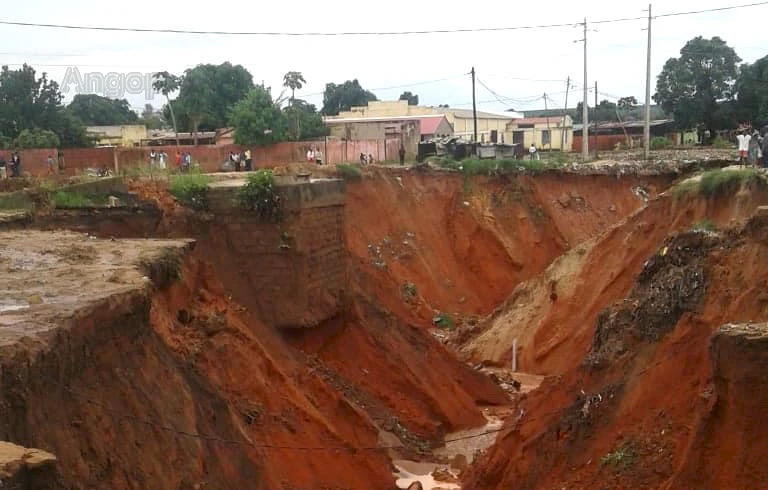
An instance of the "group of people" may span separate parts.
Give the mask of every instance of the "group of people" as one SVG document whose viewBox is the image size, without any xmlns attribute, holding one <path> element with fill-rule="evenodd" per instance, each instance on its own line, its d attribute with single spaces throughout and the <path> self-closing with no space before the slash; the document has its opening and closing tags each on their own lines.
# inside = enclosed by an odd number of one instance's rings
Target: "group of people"
<svg viewBox="0 0 768 490">
<path fill-rule="evenodd" d="M 756 130 L 747 129 L 739 131 L 736 138 L 738 143 L 739 164 L 743 165 L 760 166 L 768 168 L 768 136 Z"/>
<path fill-rule="evenodd" d="M 251 171 L 253 167 L 252 166 L 252 157 L 250 149 L 246 149 L 245 151 L 235 152 L 231 150 L 228 159 L 229 163 L 231 163 L 237 173 L 242 170 L 247 171 Z"/>
<path fill-rule="evenodd" d="M 311 148 L 307 150 L 306 159 L 307 163 L 314 163 L 318 165 L 323 165 L 323 156 L 322 151 L 318 148 Z"/>
<path fill-rule="evenodd" d="M 4 179 L 9 177 L 8 172 L 9 168 L 11 173 L 10 177 L 20 177 L 20 171 L 21 159 L 17 150 L 11 153 L 10 162 L 6 163 L 5 158 L 0 154 L 0 177 Z"/>
<path fill-rule="evenodd" d="M 150 166 L 154 167 L 158 167 L 161 169 L 165 169 L 167 166 L 168 156 L 165 151 L 160 151 L 158 152 L 152 149 L 149 155 L 149 160 Z"/>
<path fill-rule="evenodd" d="M 360 161 L 361 165 L 365 165 L 372 164 L 374 163 L 374 159 L 372 154 L 367 155 L 361 152 L 360 157 Z"/>
<path fill-rule="evenodd" d="M 3 155 L 0 155 L 0 177 L 1 179 L 21 177 L 21 157 L 18 151 L 13 151 L 8 162 Z M 57 152 L 57 156 L 55 159 L 52 153 L 47 155 L 46 162 L 47 171 L 48 175 L 55 175 L 57 172 L 57 166 L 60 173 L 65 169 L 63 152 Z"/>
</svg>

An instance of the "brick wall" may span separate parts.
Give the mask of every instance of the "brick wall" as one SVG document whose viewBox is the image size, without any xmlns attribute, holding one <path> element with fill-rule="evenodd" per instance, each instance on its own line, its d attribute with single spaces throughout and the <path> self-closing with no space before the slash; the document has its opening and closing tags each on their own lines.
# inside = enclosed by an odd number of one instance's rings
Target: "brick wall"
<svg viewBox="0 0 768 490">
<path fill-rule="evenodd" d="M 341 295 L 346 283 L 346 274 L 343 229 L 343 188 L 326 181 L 314 184 L 289 185 L 279 188 L 284 202 L 285 217 L 281 222 L 273 224 L 260 222 L 253 213 L 242 210 L 231 203 L 236 188 L 228 187 L 213 187 L 209 192 L 209 206 L 214 215 L 212 231 L 230 252 L 228 269 L 237 269 L 239 276 L 236 281 L 244 286 L 241 291 L 233 291 L 233 296 L 244 304 L 251 305 L 265 322 L 280 328 L 312 327 L 338 313 Z"/>
<path fill-rule="evenodd" d="M 164 151 L 169 155 L 169 165 L 174 165 L 176 152 L 187 152 L 191 154 L 193 162 L 199 164 L 204 172 L 214 172 L 219 170 L 231 151 L 240 151 L 246 148 L 236 145 L 201 145 L 197 146 L 187 145 L 171 146 L 121 148 L 98 148 L 62 149 L 66 164 L 65 175 L 74 175 L 82 172 L 87 168 L 114 168 L 116 161 L 120 170 L 139 165 L 148 163 L 150 150 Z M 397 138 L 387 140 L 373 140 L 343 141 L 339 140 L 296 142 L 284 142 L 264 147 L 251 147 L 254 168 L 272 168 L 276 166 L 305 161 L 307 151 L 311 148 L 319 148 L 323 153 L 325 163 L 332 164 L 347 162 L 358 162 L 360 153 L 373 156 L 377 162 L 397 160 L 400 142 Z M 47 172 L 46 161 L 49 154 L 56 158 L 57 149 L 31 149 L 19 151 L 22 161 L 22 171 L 37 176 L 45 176 Z M 0 155 L 9 160 L 11 151 L 0 151 Z"/>
</svg>

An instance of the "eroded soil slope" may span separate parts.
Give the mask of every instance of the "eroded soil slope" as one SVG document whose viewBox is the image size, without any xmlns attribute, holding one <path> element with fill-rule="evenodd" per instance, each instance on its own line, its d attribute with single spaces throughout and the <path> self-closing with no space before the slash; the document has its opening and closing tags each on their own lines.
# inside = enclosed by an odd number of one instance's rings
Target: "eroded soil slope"
<svg viewBox="0 0 768 490">
<path fill-rule="evenodd" d="M 649 202 L 647 207 L 637 211 L 597 238 L 581 244 L 557 259 L 540 275 L 517 286 L 509 298 L 497 308 L 491 316 L 476 326 L 467 328 L 457 336 L 458 347 L 464 357 L 472 361 L 506 365 L 510 362 L 513 339 L 518 340 L 518 366 L 523 371 L 541 374 L 560 374 L 574 367 L 580 360 L 591 342 L 594 322 L 604 306 L 624 297 L 631 287 L 644 262 L 658 247 L 660 242 L 670 233 L 687 229 L 696 224 L 723 226 L 751 215 L 757 206 L 768 200 L 768 191 L 762 186 L 750 185 L 721 197 L 706 199 L 688 195 L 675 197 L 672 192 Z"/>
<path fill-rule="evenodd" d="M 758 215 L 745 224 L 717 232 L 687 230 L 691 220 L 707 215 L 720 224 L 742 215 L 765 197 L 764 190 L 742 191 L 740 197 L 732 195 L 709 202 L 687 201 L 673 204 L 662 199 L 595 244 L 580 272 L 585 278 L 565 300 L 572 316 L 576 305 L 588 305 L 587 312 L 571 323 L 565 315 L 539 326 L 542 335 L 552 337 L 555 326 L 561 341 L 544 356 L 528 361 L 563 374 L 549 378 L 523 402 L 516 417 L 508 420 L 493 449 L 473 469 L 466 487 L 473 490 L 529 489 L 677 489 L 761 488 L 768 476 L 761 462 L 768 454 L 763 398 L 746 395 L 748 379 L 759 380 L 766 377 L 765 342 L 753 341 L 755 333 L 733 337 L 716 331 L 722 324 L 764 321 L 768 318 L 768 300 L 764 292 L 768 284 L 768 218 Z M 670 229 L 669 220 L 684 230 L 652 245 L 639 240 Z M 607 278 L 597 275 L 599 263 Z M 740 401 L 740 393 L 751 399 Z M 564 301 L 560 295 L 554 304 Z"/>
<path fill-rule="evenodd" d="M 423 325 L 430 322 L 435 310 L 462 315 L 486 315 L 505 299 L 517 284 L 538 274 L 567 249 L 600 233 L 644 204 L 643 192 L 652 197 L 664 189 L 670 181 L 668 177 L 592 176 L 547 174 L 534 176 L 518 175 L 487 177 L 472 177 L 434 172 L 375 170 L 361 181 L 348 184 L 345 222 L 347 243 L 354 265 L 365 280 L 364 288 L 372 299 L 402 317 Z"/>
</svg>

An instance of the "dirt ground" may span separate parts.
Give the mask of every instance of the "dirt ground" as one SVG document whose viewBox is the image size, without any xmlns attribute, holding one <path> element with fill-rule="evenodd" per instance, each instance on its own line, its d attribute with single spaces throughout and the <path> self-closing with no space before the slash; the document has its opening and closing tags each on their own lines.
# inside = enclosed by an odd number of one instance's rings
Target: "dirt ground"
<svg viewBox="0 0 768 490">
<path fill-rule="evenodd" d="M 8 269 L 2 280 L 0 438 L 51 452 L 59 460 L 59 487 L 191 489 L 256 488 L 268 490 L 385 489 L 439 468 L 442 487 L 486 490 L 721 488 L 754 488 L 768 476 L 759 464 L 768 451 L 760 419 L 766 400 L 748 394 L 764 384 L 763 330 L 742 326 L 718 330 L 721 325 L 766 321 L 767 219 L 749 218 L 768 198 L 768 190 L 758 186 L 715 198 L 663 194 L 678 174 L 654 168 L 640 176 L 624 172 L 623 163 L 609 162 L 597 172 L 471 177 L 443 172 L 369 167 L 361 180 L 348 182 L 344 233 L 348 255 L 348 284 L 340 314 L 306 331 L 278 331 L 258 320 L 258 312 L 233 300 L 233 290 L 243 293 L 242 264 L 167 194 L 163 182 L 131 182 L 130 190 L 157 205 L 157 219 L 121 217 L 121 221 L 70 217 L 44 226 L 75 226 L 101 238 L 66 231 L 0 233 L 0 266 Z M 710 219 L 713 231 L 690 231 L 692 224 Z M 512 346 L 516 339 L 518 372 L 511 372 Z"/>
</svg>

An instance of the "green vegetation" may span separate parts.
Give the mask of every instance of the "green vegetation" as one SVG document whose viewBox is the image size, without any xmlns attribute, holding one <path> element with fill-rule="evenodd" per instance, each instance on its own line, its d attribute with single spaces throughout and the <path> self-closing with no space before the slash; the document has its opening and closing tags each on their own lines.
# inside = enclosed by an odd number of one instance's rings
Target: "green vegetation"
<svg viewBox="0 0 768 490">
<path fill-rule="evenodd" d="M 337 174 L 342 178 L 347 181 L 357 181 L 362 179 L 362 173 L 360 167 L 356 165 L 350 164 L 337 164 L 336 167 Z"/>
<path fill-rule="evenodd" d="M 236 192 L 236 202 L 242 207 L 248 210 L 255 211 L 258 217 L 263 220 L 272 222 L 276 222 L 282 219 L 282 211 L 281 200 L 279 194 L 275 188 L 273 172 L 269 170 L 260 170 L 249 174 L 245 185 Z"/>
<path fill-rule="evenodd" d="M 620 467 L 628 467 L 634 460 L 635 456 L 634 452 L 630 449 L 628 444 L 624 444 L 613 451 L 608 453 L 601 458 L 600 461 L 601 466 L 610 466 L 615 468 Z"/>
<path fill-rule="evenodd" d="M 138 259 L 137 265 L 142 272 L 147 276 L 158 289 L 165 289 L 177 280 L 181 278 L 181 268 L 185 253 L 183 249 L 175 248 L 167 248 L 158 253 L 143 253 Z"/>
<path fill-rule="evenodd" d="M 731 147 L 731 144 L 720 136 L 716 136 L 712 142 L 712 147 L 718 149 L 727 149 Z"/>
<path fill-rule="evenodd" d="M 650 150 L 658 150 L 667 148 L 672 146 L 672 142 L 668 139 L 664 137 L 657 136 L 652 138 L 650 142 Z"/>
<path fill-rule="evenodd" d="M 472 158 L 459 161 L 448 159 L 437 159 L 433 161 L 442 168 L 458 171 L 466 175 L 485 175 L 489 176 L 507 174 L 522 171 L 526 171 L 534 173 L 540 173 L 549 168 L 556 168 L 551 164 L 543 160 L 513 159 L 483 159 Z"/>
<path fill-rule="evenodd" d="M 170 177 L 168 190 L 182 205 L 195 210 L 206 210 L 208 206 L 207 192 L 208 194 L 208 185 L 210 181 L 209 177 L 203 174 L 195 173 L 175 175 Z"/>
<path fill-rule="evenodd" d="M 29 195 L 23 191 L 17 191 L 10 193 L 4 193 L 0 194 L 0 209 L 5 210 L 28 210 L 33 209 L 34 205 L 33 201 Z"/>
<path fill-rule="evenodd" d="M 705 218 L 696 222 L 692 225 L 691 230 L 698 231 L 713 231 L 715 228 L 715 224 L 709 219 Z"/>
<path fill-rule="evenodd" d="M 698 181 L 692 180 L 687 180 L 675 185 L 672 190 L 674 197 L 680 198 L 690 193 L 697 193 L 706 197 L 716 197 L 728 195 L 734 192 L 742 185 L 749 183 L 755 183 L 766 184 L 765 178 L 759 170 L 750 168 L 745 169 L 713 170 L 703 173 Z"/>
<path fill-rule="evenodd" d="M 53 193 L 51 200 L 55 208 L 63 209 L 72 208 L 80 208 L 93 207 L 98 205 L 98 198 L 90 196 L 77 192 L 62 190 L 60 190 Z M 100 199 L 102 203 L 106 201 L 105 197 Z"/>
<path fill-rule="evenodd" d="M 454 320 L 451 315 L 443 312 L 438 312 L 433 318 L 432 323 L 437 327 L 443 329 L 449 329 L 449 330 L 454 328 L 455 324 Z"/>
</svg>

